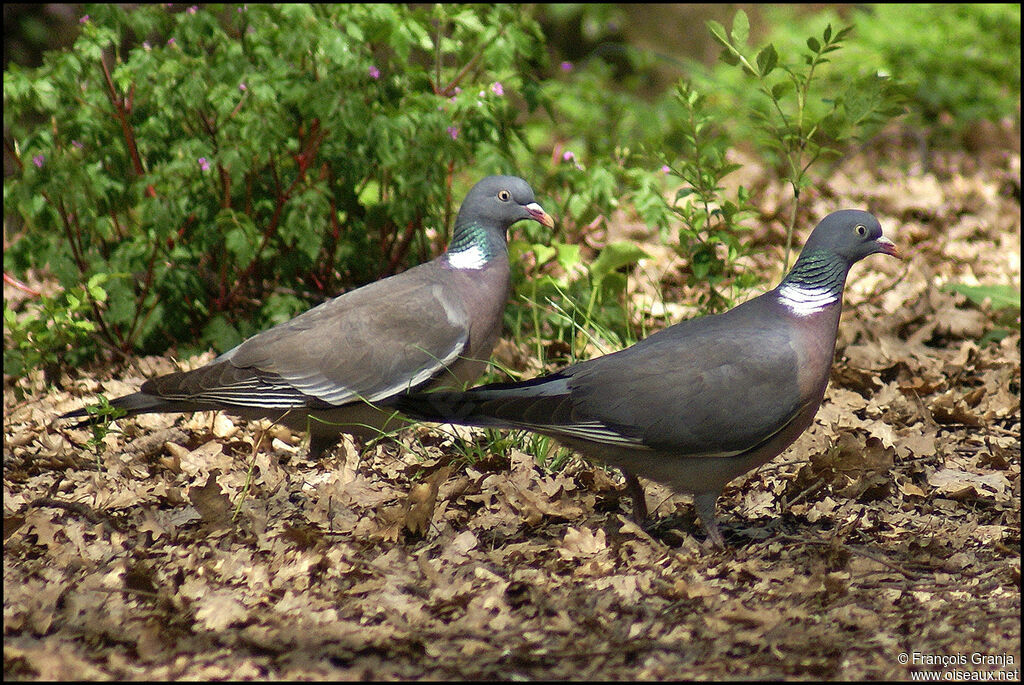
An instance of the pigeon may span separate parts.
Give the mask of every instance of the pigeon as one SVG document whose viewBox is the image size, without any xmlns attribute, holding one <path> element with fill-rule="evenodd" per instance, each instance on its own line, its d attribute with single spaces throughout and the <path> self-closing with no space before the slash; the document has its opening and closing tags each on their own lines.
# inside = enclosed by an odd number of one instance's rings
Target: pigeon
<svg viewBox="0 0 1024 685">
<path fill-rule="evenodd" d="M 267 418 L 310 433 L 310 455 L 317 459 L 345 432 L 366 440 L 405 423 L 392 409 L 379 407 L 380 401 L 410 390 L 436 387 L 463 388 L 482 374 L 502 328 L 504 307 L 510 291 L 510 269 L 506 240 L 508 227 L 521 220 L 533 220 L 551 229 L 555 223 L 536 201 L 528 182 L 513 176 L 487 176 L 468 192 L 458 214 L 449 248 L 436 259 L 343 294 L 248 339 L 202 367 L 189 371 L 172 373 L 147 380 L 136 393 L 113 399 L 110 404 L 131 414 L 220 410 L 249 419 Z M 85 408 L 63 414 L 62 419 L 89 416 Z"/>
<path fill-rule="evenodd" d="M 894 243 L 883 236 L 880 222 L 868 212 L 848 209 L 829 214 L 815 227 L 792 269 L 776 288 L 720 314 L 691 319 L 666 328 L 623 350 L 571 365 L 559 371 L 522 382 L 489 384 L 463 392 L 417 392 L 395 396 L 391 402 L 399 411 L 417 420 L 507 429 L 522 429 L 549 436 L 586 456 L 624 470 L 628 492 L 634 496 L 634 514 L 643 517 L 646 509 L 637 475 L 663 483 L 678 492 L 691 493 L 710 542 L 720 548 L 725 544 L 715 519 L 715 502 L 727 483 L 779 455 L 810 426 L 823 398 L 833 360 L 845 282 L 851 265 L 875 252 L 901 257 Z"/>
</svg>

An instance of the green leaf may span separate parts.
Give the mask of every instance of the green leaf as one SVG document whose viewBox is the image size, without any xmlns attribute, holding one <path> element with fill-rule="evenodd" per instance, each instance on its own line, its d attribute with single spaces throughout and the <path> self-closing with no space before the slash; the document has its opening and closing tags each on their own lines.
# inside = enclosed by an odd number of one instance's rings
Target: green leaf
<svg viewBox="0 0 1024 685">
<path fill-rule="evenodd" d="M 766 76 L 773 71 L 777 64 L 778 60 L 778 56 L 774 45 L 769 44 L 760 51 L 757 56 L 757 64 L 761 76 Z"/>
<path fill-rule="evenodd" d="M 580 247 L 578 244 L 569 244 L 558 242 L 552 243 L 558 254 L 557 261 L 567 272 L 571 272 L 573 268 L 581 262 Z"/>
<path fill-rule="evenodd" d="M 723 25 L 716 21 L 712 20 L 706 21 L 706 25 L 715 40 L 724 47 L 731 49 L 731 45 L 727 37 L 727 33 Z"/>
<path fill-rule="evenodd" d="M 537 243 L 533 243 L 530 247 L 534 253 L 537 266 L 543 265 L 554 258 L 557 253 L 556 249 L 553 247 Z"/>
<path fill-rule="evenodd" d="M 736 47 L 739 48 L 746 45 L 749 37 L 749 20 L 744 10 L 737 10 L 733 20 L 733 26 L 731 36 Z"/>
<path fill-rule="evenodd" d="M 1020 309 L 1021 298 L 1019 289 L 1013 286 L 1005 285 L 984 285 L 974 286 L 956 283 L 948 283 L 942 286 L 942 290 L 956 292 L 964 295 L 972 302 L 977 305 L 981 305 L 985 300 L 989 300 L 994 311 L 1010 308 Z"/>
<path fill-rule="evenodd" d="M 225 314 L 218 314 L 208 322 L 203 329 L 201 338 L 204 343 L 220 352 L 227 351 L 242 342 L 242 337 L 236 327 L 228 321 Z"/>
<path fill-rule="evenodd" d="M 781 100 L 785 94 L 794 88 L 794 84 L 789 80 L 784 80 L 772 86 L 770 92 L 773 99 L 777 101 Z"/>
<path fill-rule="evenodd" d="M 593 282 L 598 285 L 610 273 L 624 266 L 636 263 L 640 259 L 648 257 L 648 255 L 634 243 L 623 241 L 619 241 L 606 246 L 590 266 L 590 274 Z"/>
</svg>

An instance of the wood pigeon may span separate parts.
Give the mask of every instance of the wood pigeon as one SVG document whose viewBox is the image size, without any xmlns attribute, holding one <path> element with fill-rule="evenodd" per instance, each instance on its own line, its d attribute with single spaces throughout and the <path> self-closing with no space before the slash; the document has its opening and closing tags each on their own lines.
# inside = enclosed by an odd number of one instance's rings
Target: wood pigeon
<svg viewBox="0 0 1024 685">
<path fill-rule="evenodd" d="M 501 330 L 505 305 L 510 289 L 510 270 L 506 240 L 507 228 L 525 218 L 553 228 L 553 219 L 540 207 L 528 182 L 513 176 L 493 176 L 482 179 L 470 190 L 459 211 L 448 250 L 434 260 L 336 297 L 290 320 L 251 337 L 199 369 L 163 375 L 146 381 L 139 392 L 111 400 L 111 405 L 126 410 L 129 414 L 221 410 L 250 419 L 266 417 L 311 434 L 310 454 L 316 457 L 335 443 L 340 432 L 366 438 L 405 423 L 392 410 L 374 406 L 386 398 L 415 389 L 445 387 L 462 389 L 482 373 Z M 88 416 L 85 408 L 64 414 L 61 419 Z"/>
<path fill-rule="evenodd" d="M 715 520 L 715 503 L 726 483 L 780 454 L 809 427 L 822 400 L 832 364 L 846 278 L 851 265 L 870 254 L 881 253 L 899 257 L 895 244 L 884 236 L 877 218 L 864 211 L 843 210 L 830 214 L 815 227 L 792 270 L 776 288 L 723 313 L 684 321 L 658 332 L 628 348 L 570 366 L 554 373 L 523 382 L 490 384 L 464 392 L 416 393 L 396 396 L 392 403 L 402 412 L 419 420 L 532 431 L 550 436 L 585 455 L 623 469 L 635 501 L 634 512 L 641 518 L 647 514 L 636 473 L 692 495 L 711 542 L 720 547 L 724 544 Z"/>
</svg>

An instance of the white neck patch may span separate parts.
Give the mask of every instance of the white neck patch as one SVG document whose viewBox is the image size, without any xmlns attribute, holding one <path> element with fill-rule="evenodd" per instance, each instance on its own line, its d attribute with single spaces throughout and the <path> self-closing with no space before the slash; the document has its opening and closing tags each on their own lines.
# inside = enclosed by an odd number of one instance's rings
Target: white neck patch
<svg viewBox="0 0 1024 685">
<path fill-rule="evenodd" d="M 826 288 L 818 287 L 804 287 L 794 284 L 786 284 L 779 288 L 778 295 L 779 302 L 785 306 L 794 314 L 798 316 L 805 316 L 819 312 L 839 300 L 840 296 Z"/>
<path fill-rule="evenodd" d="M 484 267 L 487 262 L 486 256 L 483 249 L 477 245 L 473 245 L 461 251 L 453 253 L 449 253 L 447 257 L 449 265 L 457 269 L 478 270 Z"/>
</svg>

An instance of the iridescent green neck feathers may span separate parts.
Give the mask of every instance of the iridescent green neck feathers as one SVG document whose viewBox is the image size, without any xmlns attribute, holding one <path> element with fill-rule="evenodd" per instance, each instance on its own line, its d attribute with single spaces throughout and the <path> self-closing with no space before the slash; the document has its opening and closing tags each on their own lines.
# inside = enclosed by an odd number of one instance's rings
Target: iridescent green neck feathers
<svg viewBox="0 0 1024 685">
<path fill-rule="evenodd" d="M 802 253 L 793 268 L 777 288 L 778 301 L 785 306 L 795 315 L 804 316 L 819 312 L 835 304 L 841 304 L 844 285 L 850 266 L 842 257 L 829 250 L 815 250 L 808 253 Z"/>
<path fill-rule="evenodd" d="M 466 225 L 456 227 L 453 237 L 446 253 L 446 261 L 452 268 L 474 270 L 484 268 L 491 260 L 500 255 L 502 251 L 507 249 L 503 239 L 495 240 L 492 236 L 492 232 L 476 223 L 471 223 Z"/>
</svg>

